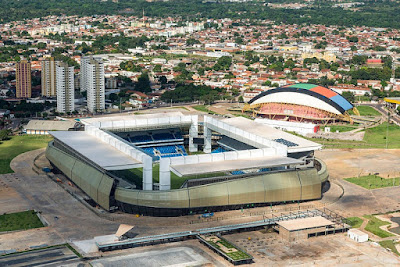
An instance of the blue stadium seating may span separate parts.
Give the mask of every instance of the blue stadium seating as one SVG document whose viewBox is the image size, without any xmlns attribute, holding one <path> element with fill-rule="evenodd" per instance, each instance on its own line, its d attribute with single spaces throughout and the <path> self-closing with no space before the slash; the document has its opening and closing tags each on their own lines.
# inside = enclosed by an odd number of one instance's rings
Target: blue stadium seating
<svg viewBox="0 0 400 267">
<path fill-rule="evenodd" d="M 261 170 L 260 168 L 258 172 L 267 172 L 272 170 L 269 168 L 261 168 Z"/>
<path fill-rule="evenodd" d="M 176 145 L 177 148 L 183 150 L 181 151 L 185 151 L 185 149 L 183 145 Z"/>
<path fill-rule="evenodd" d="M 212 151 L 211 153 L 220 153 L 228 151 L 222 148 L 223 147 L 218 147 L 218 148 Z"/>
<path fill-rule="evenodd" d="M 161 154 L 161 158 L 170 157 L 186 156 L 187 154 L 183 145 L 168 145 L 166 146 L 159 146 L 153 147 Z"/>
<path fill-rule="evenodd" d="M 152 157 L 157 160 L 161 158 L 170 157 L 187 156 L 187 154 L 184 145 L 162 145 L 162 143 L 182 143 L 183 136 L 181 132 L 178 131 L 173 133 L 169 133 L 169 132 L 149 134 L 145 133 L 138 135 L 134 136 L 130 136 L 129 134 L 124 137 L 127 140 L 132 143 L 143 143 L 143 145 L 148 142 L 147 146 L 152 146 L 148 147 L 142 148 L 144 152 Z"/>
<path fill-rule="evenodd" d="M 231 174 L 234 175 L 240 175 L 245 173 L 242 171 L 232 171 Z"/>
<path fill-rule="evenodd" d="M 170 146 L 156 146 L 155 148 L 162 154 L 164 154 L 177 153 L 176 148 L 176 146 L 172 146 L 168 145 Z"/>
<path fill-rule="evenodd" d="M 174 157 L 178 157 L 183 155 L 181 154 L 164 154 L 166 155 L 161 155 L 161 158 Z"/>
<path fill-rule="evenodd" d="M 147 148 L 142 148 L 144 151 L 146 153 L 153 156 L 154 154 L 155 156 L 154 149 L 155 148 L 149 147 Z"/>
</svg>

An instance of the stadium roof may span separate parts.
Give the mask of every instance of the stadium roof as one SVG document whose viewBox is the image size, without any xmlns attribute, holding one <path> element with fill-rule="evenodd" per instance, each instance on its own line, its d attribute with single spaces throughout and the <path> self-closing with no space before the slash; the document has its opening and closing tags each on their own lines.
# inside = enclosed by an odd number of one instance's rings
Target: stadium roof
<svg viewBox="0 0 400 267">
<path fill-rule="evenodd" d="M 307 229 L 322 227 L 327 226 L 334 225 L 335 223 L 321 216 L 315 216 L 317 217 L 312 217 L 296 219 L 292 220 L 284 221 L 277 222 L 278 225 L 284 228 L 289 231 L 296 231 L 300 230 Z"/>
<path fill-rule="evenodd" d="M 95 124 L 100 122 L 123 121 L 129 121 L 141 119 L 150 119 L 164 117 L 175 117 L 182 116 L 184 115 L 180 112 L 167 112 L 163 113 L 146 114 L 134 115 L 136 114 L 120 115 L 120 114 L 112 116 L 109 115 L 101 117 L 89 118 L 82 118 L 80 121 L 85 124 Z"/>
<path fill-rule="evenodd" d="M 77 123 L 76 121 L 72 121 L 68 120 L 64 121 L 60 121 L 40 120 L 30 120 L 26 126 L 25 127 L 26 130 L 34 130 L 55 131 L 67 131 L 71 128 L 74 128 Z"/>
<path fill-rule="evenodd" d="M 273 156 L 269 157 L 250 158 L 244 159 L 230 160 L 211 162 L 190 164 L 180 165 L 171 165 L 171 169 L 174 173 L 180 177 L 199 174 L 203 174 L 221 172 L 240 170 L 260 168 L 266 168 L 284 166 L 293 165 L 303 163 L 303 161 L 286 157 Z"/>
<path fill-rule="evenodd" d="M 65 145 L 73 149 L 87 159 L 94 163 L 98 166 L 106 170 L 121 170 L 142 167 L 142 163 L 138 161 L 108 144 L 102 141 L 94 136 L 87 133 L 83 131 L 51 131 L 50 134 L 59 141 Z"/>
<path fill-rule="evenodd" d="M 190 125 L 192 122 L 193 116 L 189 115 L 184 115 L 180 112 L 166 112 L 162 113 L 149 114 L 133 115 L 120 115 L 101 117 L 91 118 L 87 118 L 81 119 L 81 122 L 86 125 L 90 125 L 101 129 L 105 129 L 118 131 L 133 130 L 158 128 L 156 129 L 165 128 L 170 128 L 171 126 Z"/>
<path fill-rule="evenodd" d="M 249 104 L 270 103 L 285 103 L 303 105 L 325 110 L 337 114 L 342 114 L 346 111 L 353 108 L 352 104 L 339 94 L 332 90 L 324 87 L 312 84 L 305 84 L 301 83 L 289 85 L 262 92 L 249 101 Z"/>
<path fill-rule="evenodd" d="M 228 150 L 243 150 L 254 149 L 256 148 L 252 146 L 234 139 L 227 136 L 223 136 L 217 143 L 218 144 L 221 146 L 228 148 Z"/>
<path fill-rule="evenodd" d="M 393 103 L 399 105 L 400 105 L 400 97 L 388 97 L 383 99 L 385 100 L 385 101 L 389 103 Z"/>
<path fill-rule="evenodd" d="M 286 145 L 289 153 L 293 153 L 303 151 L 307 151 L 321 149 L 322 145 L 280 130 L 274 128 L 270 126 L 263 124 L 241 117 L 238 117 L 221 120 L 230 125 L 231 125 L 248 132 L 264 138 L 270 140 Z"/>
</svg>

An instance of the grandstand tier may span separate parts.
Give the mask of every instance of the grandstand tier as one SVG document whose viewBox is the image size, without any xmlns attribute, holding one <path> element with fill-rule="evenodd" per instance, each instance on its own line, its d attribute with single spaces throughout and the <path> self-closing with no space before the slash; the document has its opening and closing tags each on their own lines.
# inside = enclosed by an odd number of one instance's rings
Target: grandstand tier
<svg viewBox="0 0 400 267">
<path fill-rule="evenodd" d="M 139 148 L 143 150 L 147 154 L 151 156 L 154 160 L 158 160 L 161 158 L 173 157 L 186 156 L 187 154 L 185 148 L 183 144 L 183 135 L 179 129 L 165 129 L 161 130 L 155 130 L 143 132 L 119 132 L 115 133 L 115 134 Z"/>
</svg>

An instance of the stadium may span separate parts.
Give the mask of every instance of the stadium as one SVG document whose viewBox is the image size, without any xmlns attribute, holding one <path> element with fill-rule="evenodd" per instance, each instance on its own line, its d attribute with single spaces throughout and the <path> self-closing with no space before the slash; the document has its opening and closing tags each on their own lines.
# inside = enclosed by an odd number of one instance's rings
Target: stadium
<svg viewBox="0 0 400 267">
<path fill-rule="evenodd" d="M 253 111 L 255 116 L 269 119 L 286 121 L 325 124 L 332 122 L 343 121 L 353 123 L 348 111 L 352 110 L 354 114 L 359 115 L 358 110 L 349 102 L 339 94 L 332 90 L 324 87 L 312 84 L 293 84 L 262 92 L 253 98 L 244 106 L 244 111 Z"/>
<path fill-rule="evenodd" d="M 324 163 L 314 157 L 314 151 L 321 149 L 321 145 L 313 142 L 242 117 L 229 118 L 194 115 L 185 115 L 179 112 L 139 115 L 126 115 L 81 119 L 82 131 L 49 131 L 54 138 L 47 147 L 46 156 L 51 163 L 55 173 L 61 172 L 86 194 L 90 200 L 108 211 L 118 210 L 129 213 L 156 216 L 177 216 L 233 209 L 249 208 L 259 206 L 321 199 L 324 185 L 328 182 L 328 172 Z"/>
</svg>

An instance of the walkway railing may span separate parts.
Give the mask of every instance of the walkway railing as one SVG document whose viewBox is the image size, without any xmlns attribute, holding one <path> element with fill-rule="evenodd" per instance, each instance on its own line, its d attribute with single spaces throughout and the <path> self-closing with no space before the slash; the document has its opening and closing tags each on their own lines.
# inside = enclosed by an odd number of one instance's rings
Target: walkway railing
<svg viewBox="0 0 400 267">
<path fill-rule="evenodd" d="M 194 238 L 198 235 L 213 234 L 217 234 L 237 231 L 240 230 L 251 230 L 271 225 L 275 225 L 277 222 L 310 217 L 322 216 L 337 223 L 342 225 L 343 228 L 348 228 L 344 222 L 342 217 L 330 210 L 324 209 L 323 211 L 319 210 L 313 210 L 290 212 L 287 214 L 282 213 L 278 216 L 272 215 L 272 217 L 261 220 L 250 222 L 237 224 L 221 226 L 200 229 L 192 231 L 176 232 L 172 233 L 135 238 L 103 244 L 96 243 L 100 251 L 109 251 L 117 249 L 131 248 L 133 247 L 149 245 L 160 243 L 179 241 L 189 238 Z"/>
</svg>

